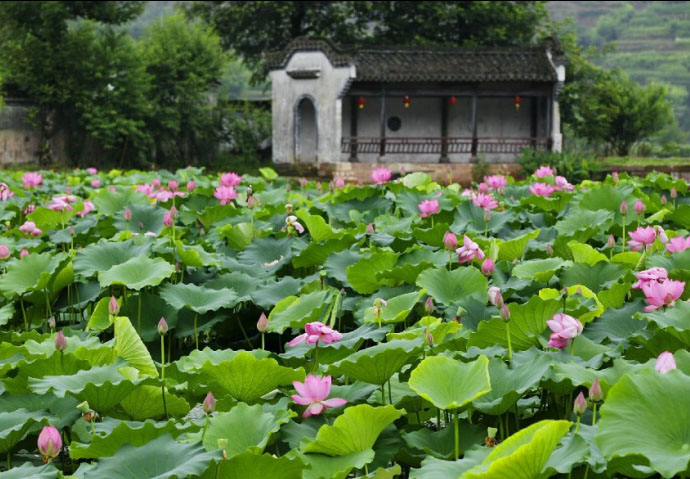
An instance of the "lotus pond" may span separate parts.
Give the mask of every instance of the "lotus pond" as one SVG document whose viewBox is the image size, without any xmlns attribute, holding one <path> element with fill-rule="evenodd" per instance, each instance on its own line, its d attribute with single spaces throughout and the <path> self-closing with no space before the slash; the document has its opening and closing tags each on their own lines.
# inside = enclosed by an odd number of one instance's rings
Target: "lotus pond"
<svg viewBox="0 0 690 479">
<path fill-rule="evenodd" d="M 290 181 L 265 168 L 260 176 L 212 175 L 190 168 L 176 172 L 98 171 L 2 173 L 0 192 L 0 479 L 51 478 L 115 479 L 220 478 L 324 479 L 353 477 L 438 479 L 643 478 L 686 478 L 690 456 L 690 308 L 685 282 L 690 276 L 690 198 L 686 182 L 655 172 L 644 179 L 612 174 L 603 181 L 573 185 L 545 166 L 525 181 L 494 175 L 472 189 L 436 184 L 422 172 L 391 179 L 391 172 L 380 167 L 367 185 Z"/>
</svg>

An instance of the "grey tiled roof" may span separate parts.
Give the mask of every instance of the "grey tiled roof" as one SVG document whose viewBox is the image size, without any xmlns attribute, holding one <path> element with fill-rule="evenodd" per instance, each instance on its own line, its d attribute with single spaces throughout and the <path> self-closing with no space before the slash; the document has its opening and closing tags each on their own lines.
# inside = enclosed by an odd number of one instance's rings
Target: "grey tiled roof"
<svg viewBox="0 0 690 479">
<path fill-rule="evenodd" d="M 389 82 L 418 82 L 422 81 L 439 82 L 514 81 L 556 82 L 556 73 L 548 59 L 545 48 L 504 48 L 470 47 L 454 48 L 432 47 L 386 47 L 338 48 L 327 41 L 319 39 L 299 38 L 290 43 L 285 49 L 272 55 L 267 59 L 270 70 L 284 68 L 292 54 L 297 51 L 323 51 L 335 66 L 356 65 L 356 81 Z"/>
</svg>

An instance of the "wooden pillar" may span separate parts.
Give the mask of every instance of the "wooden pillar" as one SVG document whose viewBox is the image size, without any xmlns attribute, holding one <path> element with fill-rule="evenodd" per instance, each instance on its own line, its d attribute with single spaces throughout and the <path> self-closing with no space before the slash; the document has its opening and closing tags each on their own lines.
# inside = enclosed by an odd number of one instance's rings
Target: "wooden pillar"
<svg viewBox="0 0 690 479">
<path fill-rule="evenodd" d="M 449 97 L 440 97 L 441 105 L 441 156 L 439 162 L 442 163 L 449 163 L 448 152 L 448 135 Z"/>
<path fill-rule="evenodd" d="M 534 149 L 537 145 L 536 139 L 538 136 L 538 126 L 539 104 L 539 97 L 530 97 L 530 117 L 531 121 L 530 126 L 530 136 L 532 139 L 531 144 Z"/>
<path fill-rule="evenodd" d="M 473 93 L 471 106 L 472 110 L 471 116 L 472 138 L 471 155 L 473 160 L 476 157 L 478 149 L 477 126 L 477 95 Z"/>
<path fill-rule="evenodd" d="M 349 162 L 358 162 L 357 153 L 357 127 L 359 106 L 357 98 L 355 95 L 351 96 L 350 109 L 350 151 L 350 155 Z"/>
<path fill-rule="evenodd" d="M 381 89 L 381 95 L 380 118 L 380 140 L 379 157 L 385 157 L 385 151 L 386 123 L 386 97 L 385 84 L 382 84 Z"/>
<path fill-rule="evenodd" d="M 546 135 L 548 139 L 548 148 L 547 146 L 548 151 L 551 151 L 552 127 L 552 116 L 553 100 L 551 94 L 546 97 L 547 104 L 546 111 Z"/>
</svg>

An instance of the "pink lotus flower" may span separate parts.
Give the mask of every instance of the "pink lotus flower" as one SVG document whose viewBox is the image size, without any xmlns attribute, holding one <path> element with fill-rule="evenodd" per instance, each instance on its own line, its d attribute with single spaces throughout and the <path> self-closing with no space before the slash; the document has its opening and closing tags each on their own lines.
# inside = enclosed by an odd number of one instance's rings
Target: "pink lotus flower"
<svg viewBox="0 0 690 479">
<path fill-rule="evenodd" d="M 546 166 L 541 166 L 534 173 L 537 178 L 542 178 L 548 176 L 553 176 L 556 174 L 556 170 L 550 167 Z"/>
<path fill-rule="evenodd" d="M 95 179 L 90 182 L 91 187 L 95 188 L 99 188 L 101 186 L 101 182 L 99 179 Z"/>
<path fill-rule="evenodd" d="M 188 181 L 186 186 L 187 190 L 187 191 L 191 193 L 196 187 L 196 185 L 195 181 L 191 180 L 189 181 Z"/>
<path fill-rule="evenodd" d="M 313 375 L 308 375 L 303 383 L 294 380 L 293 385 L 298 394 L 291 396 L 292 400 L 299 405 L 308 406 L 301 417 L 305 418 L 313 415 L 317 415 L 329 408 L 339 407 L 343 406 L 348 402 L 344 399 L 340 398 L 325 399 L 329 396 L 331 388 L 331 376 L 327 376 L 323 378 Z"/>
<path fill-rule="evenodd" d="M 487 183 L 485 182 L 481 182 L 483 183 L 479 183 L 478 187 L 477 187 L 479 192 L 481 193 L 485 193 L 485 194 L 490 192 L 490 189 Z"/>
<path fill-rule="evenodd" d="M 656 229 L 659 240 L 662 244 L 667 244 L 669 241 L 669 239 L 665 232 L 665 231 L 662 226 L 657 225 L 655 228 Z"/>
<path fill-rule="evenodd" d="M 79 216 L 83 217 L 88 214 L 95 209 L 95 207 L 94 203 L 88 200 L 84 200 L 86 201 L 83 201 L 83 209 L 77 213 Z"/>
<path fill-rule="evenodd" d="M 438 200 L 425 200 L 418 204 L 418 208 L 420 212 L 420 217 L 424 218 L 438 213 L 440 208 Z"/>
<path fill-rule="evenodd" d="M 9 258 L 10 256 L 10 251 L 7 245 L 1 244 L 0 245 L 0 260 L 5 260 Z"/>
<path fill-rule="evenodd" d="M 50 204 L 48 204 L 48 208 L 55 211 L 73 211 L 71 204 L 77 201 L 77 197 L 69 194 L 65 195 L 53 197 Z"/>
<path fill-rule="evenodd" d="M 392 175 L 392 171 L 384 167 L 380 166 L 372 171 L 371 176 L 372 181 L 377 185 L 382 185 L 389 181 Z"/>
<path fill-rule="evenodd" d="M 168 183 L 168 189 L 174 192 L 179 188 L 179 183 L 175 180 L 169 180 Z"/>
<path fill-rule="evenodd" d="M 473 242 L 470 238 L 465 235 L 463 239 L 463 246 L 457 249 L 456 252 L 459 256 L 459 263 L 461 264 L 469 262 L 476 258 L 481 261 L 485 256 L 481 249 L 479 247 L 477 243 Z"/>
<path fill-rule="evenodd" d="M 489 276 L 493 274 L 495 268 L 495 264 L 492 258 L 486 258 L 483 262 L 481 266 L 481 270 L 484 275 Z"/>
<path fill-rule="evenodd" d="M 42 182 L 43 178 L 41 174 L 33 172 L 27 172 L 22 176 L 23 187 L 26 189 L 31 189 L 40 186 Z"/>
<path fill-rule="evenodd" d="M 299 234 L 303 234 L 305 230 L 303 226 L 297 221 L 298 219 L 297 217 L 293 215 L 289 215 L 286 219 L 286 227 L 289 231 L 290 228 L 294 228 Z"/>
<path fill-rule="evenodd" d="M 633 210 L 639 215 L 645 212 L 645 206 L 643 202 L 639 200 L 637 200 L 634 204 Z"/>
<path fill-rule="evenodd" d="M 337 189 L 341 189 L 345 187 L 345 181 L 342 177 L 336 176 L 335 176 L 333 180 L 334 187 Z"/>
<path fill-rule="evenodd" d="M 208 392 L 204 400 L 202 405 L 203 409 L 206 414 L 210 414 L 214 412 L 215 410 L 216 401 L 215 398 L 211 392 Z"/>
<path fill-rule="evenodd" d="M 55 349 L 58 351 L 63 351 L 66 349 L 67 345 L 67 340 L 62 331 L 58 331 L 55 341 Z"/>
<path fill-rule="evenodd" d="M 320 322 L 312 322 L 305 325 L 305 333 L 296 337 L 287 344 L 292 347 L 306 341 L 308 345 L 321 343 L 328 344 L 339 341 L 342 337 L 342 334 Z"/>
<path fill-rule="evenodd" d="M 676 363 L 674 357 L 672 353 L 668 351 L 663 351 L 658 357 L 656 361 L 655 368 L 657 372 L 661 374 L 665 374 L 672 370 L 677 369 Z"/>
<path fill-rule="evenodd" d="M 671 239 L 670 238 L 670 242 L 666 244 L 666 248 L 670 253 L 674 253 L 681 252 L 689 248 L 690 248 L 690 236 L 683 238 L 682 235 Z"/>
<path fill-rule="evenodd" d="M 444 245 L 446 249 L 451 251 L 456 249 L 458 243 L 457 238 L 455 234 L 449 231 L 450 232 L 446 232 L 443 239 Z"/>
<path fill-rule="evenodd" d="M 164 217 L 163 222 L 164 226 L 168 227 L 172 227 L 173 221 L 172 216 L 170 211 L 166 211 Z"/>
<path fill-rule="evenodd" d="M 494 306 L 500 309 L 504 305 L 504 301 L 500 290 L 497 286 L 493 286 L 488 289 L 488 294 L 490 303 Z"/>
<path fill-rule="evenodd" d="M 32 204 L 29 204 L 25 209 L 23 213 L 24 213 L 25 216 L 27 216 L 35 211 L 36 205 Z"/>
<path fill-rule="evenodd" d="M 631 285 L 633 289 L 643 289 L 644 286 L 651 283 L 660 282 L 666 281 L 668 278 L 668 274 L 667 270 L 661 267 L 655 267 L 648 269 L 634 274 L 638 280 L 635 284 Z"/>
<path fill-rule="evenodd" d="M 573 339 L 582 333 L 583 329 L 582 323 L 577 319 L 565 314 L 558 313 L 553 316 L 553 319 L 546 322 L 552 331 L 547 346 L 560 349 L 564 349 L 568 344 L 569 340 Z"/>
<path fill-rule="evenodd" d="M 231 186 L 218 186 L 215 191 L 214 196 L 216 198 L 220 201 L 220 205 L 225 205 L 229 203 L 237 197 L 237 193 L 235 189 Z"/>
<path fill-rule="evenodd" d="M 643 228 L 639 226 L 636 231 L 629 232 L 629 236 L 633 239 L 629 243 L 633 251 L 638 251 L 644 247 L 653 243 L 656 239 L 657 234 L 654 227 L 650 226 Z"/>
<path fill-rule="evenodd" d="M 0 201 L 6 201 L 13 196 L 14 196 L 14 194 L 10 189 L 8 185 L 4 183 L 0 183 Z"/>
<path fill-rule="evenodd" d="M 547 197 L 551 196 L 557 189 L 553 186 L 545 183 L 537 182 L 529 187 L 531 193 L 538 196 Z"/>
<path fill-rule="evenodd" d="M 97 169 L 93 167 L 90 167 L 86 170 L 89 175 L 94 175 L 98 173 L 98 171 Z"/>
<path fill-rule="evenodd" d="M 39 435 L 37 443 L 38 449 L 43 457 L 43 462 L 48 463 L 58 456 L 62 447 L 62 441 L 60 433 L 55 427 L 49 426 L 45 426 Z"/>
<path fill-rule="evenodd" d="M 137 185 L 136 187 L 136 191 L 144 194 L 148 196 L 154 192 L 154 188 L 152 185 L 148 184 L 145 184 L 141 185 Z"/>
<path fill-rule="evenodd" d="M 32 221 L 25 221 L 25 223 L 21 226 L 18 229 L 22 232 L 28 235 L 32 235 L 34 231 L 38 230 L 37 229 L 36 224 Z"/>
<path fill-rule="evenodd" d="M 665 306 L 672 306 L 677 299 L 681 297 L 684 291 L 685 283 L 681 281 L 669 280 L 661 282 L 650 282 L 643 285 L 642 290 L 646 297 L 646 301 L 650 304 L 644 308 L 645 312 L 654 311 Z"/>
<path fill-rule="evenodd" d="M 233 172 L 229 172 L 221 175 L 220 181 L 220 185 L 226 187 L 233 187 L 238 185 L 242 182 L 242 177 Z"/>
<path fill-rule="evenodd" d="M 28 250 L 26 249 L 22 249 L 19 256 L 20 258 L 21 259 L 30 254 Z"/>
<path fill-rule="evenodd" d="M 158 202 L 165 202 L 175 197 L 177 195 L 173 192 L 162 189 L 160 190 L 149 194 L 149 198 L 153 199 Z"/>
<path fill-rule="evenodd" d="M 485 210 L 485 211 L 489 211 L 498 207 L 498 203 L 490 193 L 486 194 L 482 193 L 479 193 L 474 196 L 472 200 L 475 205 Z"/>
<path fill-rule="evenodd" d="M 570 184 L 566 178 L 562 176 L 556 176 L 555 178 L 556 188 L 557 190 L 562 191 L 572 191 L 574 188 L 574 186 Z"/>
<path fill-rule="evenodd" d="M 619 182 L 619 173 L 616 171 L 615 170 L 612 174 L 612 178 L 615 184 Z"/>
<path fill-rule="evenodd" d="M 502 175 L 494 175 L 483 178 L 490 189 L 495 190 L 503 191 L 507 184 L 507 179 Z"/>
</svg>

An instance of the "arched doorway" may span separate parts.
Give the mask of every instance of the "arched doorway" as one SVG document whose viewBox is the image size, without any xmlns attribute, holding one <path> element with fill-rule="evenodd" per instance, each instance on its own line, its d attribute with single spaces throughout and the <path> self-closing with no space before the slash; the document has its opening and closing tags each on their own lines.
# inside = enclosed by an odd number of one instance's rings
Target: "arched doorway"
<svg viewBox="0 0 690 479">
<path fill-rule="evenodd" d="M 313 100 L 309 97 L 302 97 L 299 101 L 296 107 L 295 136 L 295 157 L 297 162 L 317 162 L 318 140 L 318 136 L 316 110 Z"/>
</svg>

